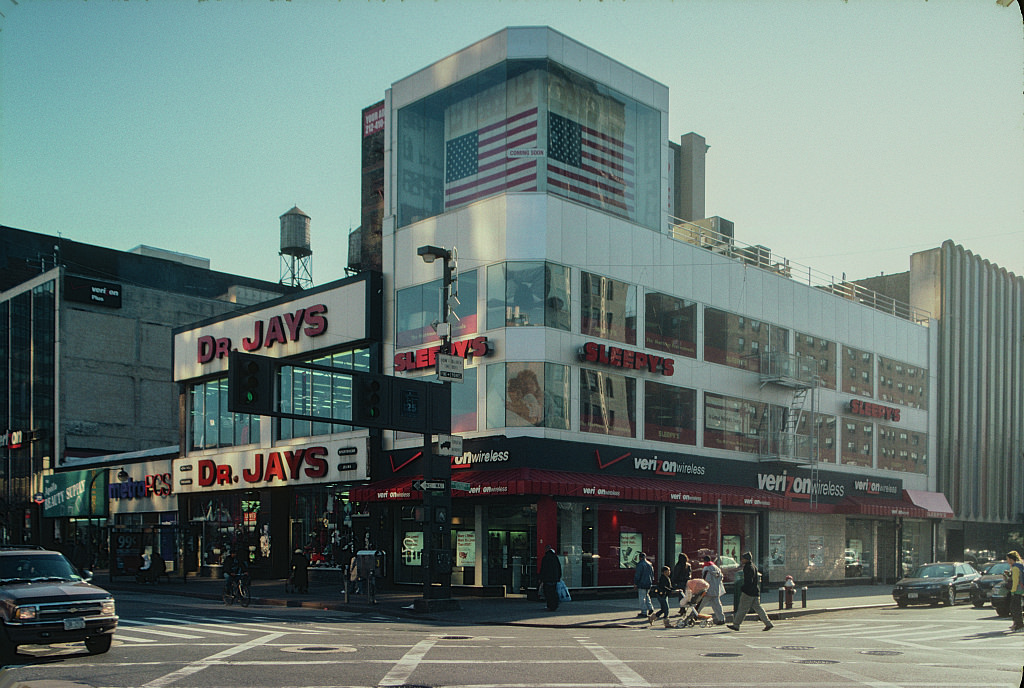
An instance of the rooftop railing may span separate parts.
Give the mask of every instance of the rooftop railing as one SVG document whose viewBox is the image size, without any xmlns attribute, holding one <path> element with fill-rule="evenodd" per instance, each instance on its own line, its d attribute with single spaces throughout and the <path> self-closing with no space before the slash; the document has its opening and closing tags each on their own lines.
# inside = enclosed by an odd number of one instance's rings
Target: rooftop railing
<svg viewBox="0 0 1024 688">
<path fill-rule="evenodd" d="M 918 324 L 927 325 L 930 317 L 929 312 L 847 280 L 836 281 L 834 276 L 826 274 L 773 253 L 768 247 L 743 243 L 706 225 L 670 217 L 668 231 L 671 237 L 694 245 L 736 261 L 774 273 L 845 299 L 860 303 L 868 307 Z"/>
</svg>

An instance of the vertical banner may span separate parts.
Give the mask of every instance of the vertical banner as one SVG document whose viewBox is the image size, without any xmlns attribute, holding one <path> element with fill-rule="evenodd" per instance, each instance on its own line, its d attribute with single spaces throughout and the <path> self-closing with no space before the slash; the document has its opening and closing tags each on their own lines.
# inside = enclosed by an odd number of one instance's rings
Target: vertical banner
<svg viewBox="0 0 1024 688">
<path fill-rule="evenodd" d="M 98 517 L 105 516 L 107 512 L 107 469 L 75 471 L 43 476 L 43 507 L 42 516 L 47 518 L 70 517 Z"/>
</svg>

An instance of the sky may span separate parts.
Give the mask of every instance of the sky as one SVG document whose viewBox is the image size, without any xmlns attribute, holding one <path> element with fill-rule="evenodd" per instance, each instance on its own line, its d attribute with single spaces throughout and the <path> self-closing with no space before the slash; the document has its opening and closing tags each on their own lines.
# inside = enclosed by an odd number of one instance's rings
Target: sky
<svg viewBox="0 0 1024 688">
<path fill-rule="evenodd" d="M 0 0 L 0 224 L 126 251 L 141 244 L 208 258 L 212 269 L 277 282 L 281 276 L 279 217 L 296 205 L 311 217 L 312 277 L 317 285 L 345 276 L 348 232 L 359 225 L 359 164 L 362 108 L 381 100 L 390 84 L 507 26 L 547 25 L 668 86 L 671 140 L 695 131 L 708 141 L 705 213 L 734 221 L 738 241 L 764 246 L 819 275 L 854 279 L 906 271 L 910 254 L 951 240 L 1017 275 L 1024 275 L 1024 27 L 1019 6 L 1002 7 L 994 0 L 404 0 Z"/>
</svg>

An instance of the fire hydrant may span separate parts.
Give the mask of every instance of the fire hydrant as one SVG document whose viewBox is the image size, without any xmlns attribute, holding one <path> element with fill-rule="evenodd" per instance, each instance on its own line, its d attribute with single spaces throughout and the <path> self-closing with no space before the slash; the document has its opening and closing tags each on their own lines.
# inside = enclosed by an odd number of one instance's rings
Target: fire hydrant
<svg viewBox="0 0 1024 688">
<path fill-rule="evenodd" d="M 794 600 L 795 584 L 793 577 L 790 575 L 786 575 L 784 584 L 785 598 L 785 605 L 786 609 L 792 609 Z"/>
</svg>

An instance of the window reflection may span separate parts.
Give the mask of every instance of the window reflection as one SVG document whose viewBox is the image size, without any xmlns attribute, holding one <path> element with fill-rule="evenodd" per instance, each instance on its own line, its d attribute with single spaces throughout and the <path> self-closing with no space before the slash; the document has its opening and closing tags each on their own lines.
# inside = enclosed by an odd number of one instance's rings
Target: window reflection
<svg viewBox="0 0 1024 688">
<path fill-rule="evenodd" d="M 545 427 L 559 429 L 568 429 L 569 379 L 569 368 L 560 364 L 537 362 L 509 362 L 487 366 L 487 424 L 488 428 L 511 427 Z"/>
<path fill-rule="evenodd" d="M 873 385 L 873 354 L 849 347 L 844 347 L 843 366 L 842 391 L 870 398 L 874 396 Z"/>
<path fill-rule="evenodd" d="M 654 292 L 645 294 L 645 346 L 659 351 L 696 358 L 696 312 L 697 308 L 696 303 Z"/>
<path fill-rule="evenodd" d="M 489 266 L 487 276 L 487 291 L 488 305 L 487 328 L 531 326 L 544 326 L 569 331 L 569 269 L 563 266 L 544 262 L 511 262 Z"/>
<path fill-rule="evenodd" d="M 636 380 L 633 378 L 601 371 L 581 369 L 580 390 L 580 431 L 627 437 L 636 437 L 636 400 L 635 396 Z"/>
<path fill-rule="evenodd" d="M 636 344 L 636 286 L 599 275 L 583 272 L 581 276 L 581 333 L 629 344 Z"/>
<path fill-rule="evenodd" d="M 879 388 L 878 392 L 880 400 L 922 409 L 927 409 L 928 369 L 922 367 L 910 365 L 879 356 Z"/>
<path fill-rule="evenodd" d="M 439 319 L 441 310 L 440 299 L 442 280 L 438 279 L 424 284 L 399 290 L 396 297 L 396 347 L 401 348 L 418 346 L 440 342 L 439 338 L 433 328 L 432 323 Z M 458 318 L 453 320 L 452 337 L 457 338 L 477 333 L 477 271 L 459 272 L 457 283 L 459 304 L 452 304 L 452 310 Z"/>
<path fill-rule="evenodd" d="M 705 307 L 704 312 L 705 331 L 704 336 L 704 360 L 752 371 L 760 371 L 760 353 L 764 351 L 789 352 L 789 330 L 717 309 Z"/>
<path fill-rule="evenodd" d="M 812 369 L 801 369 L 801 379 L 808 379 L 815 374 L 818 378 L 821 385 L 830 389 L 836 389 L 836 346 L 834 342 L 824 339 L 796 332 L 794 339 L 795 343 L 795 353 L 798 354 L 801 366 L 808 364 L 812 365 Z"/>
<path fill-rule="evenodd" d="M 760 438 L 768 436 L 769 432 L 781 430 L 781 420 L 784 416 L 785 409 L 780 406 L 738 398 L 709 393 L 705 393 L 705 416 L 704 443 L 706 447 L 756 453 L 760 451 Z M 776 419 L 774 427 L 769 419 Z"/>
<path fill-rule="evenodd" d="M 874 424 L 843 416 L 843 447 L 841 455 L 841 464 L 868 467 L 872 466 Z"/>
<path fill-rule="evenodd" d="M 689 389 L 649 381 L 645 383 L 645 424 L 644 439 L 692 445 L 696 444 L 696 390 Z"/>
</svg>

